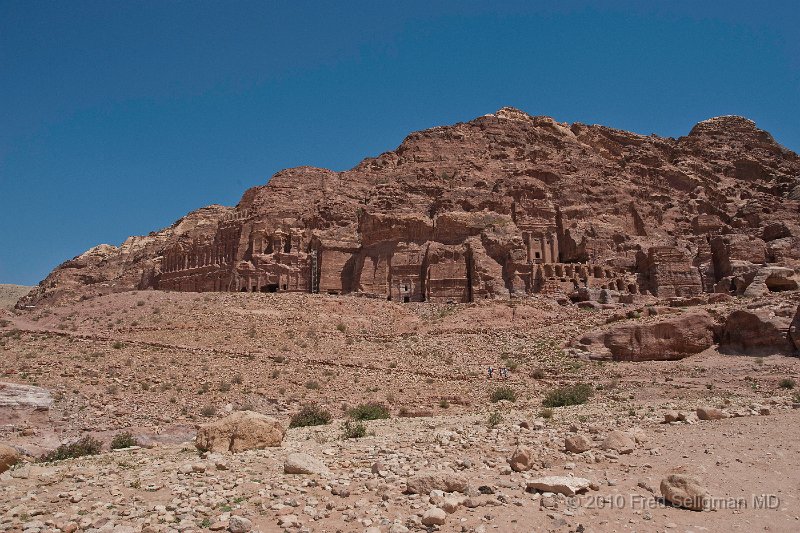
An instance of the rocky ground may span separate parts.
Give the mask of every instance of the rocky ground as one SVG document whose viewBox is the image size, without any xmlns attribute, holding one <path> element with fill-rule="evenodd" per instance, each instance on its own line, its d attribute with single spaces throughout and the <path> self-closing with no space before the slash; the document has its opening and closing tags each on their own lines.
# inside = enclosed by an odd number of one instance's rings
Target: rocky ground
<svg viewBox="0 0 800 533">
<path fill-rule="evenodd" d="M 800 360 L 784 355 L 723 355 L 714 347 L 678 361 L 584 361 L 561 349 L 567 342 L 608 321 L 645 324 L 660 318 L 632 309 L 583 309 L 544 298 L 456 305 L 398 304 L 375 299 L 297 294 L 205 294 L 146 291 L 107 295 L 67 305 L 9 313 L 0 317 L 0 382 L 0 403 L 0 441 L 14 447 L 24 459 L 0 477 L 0 531 L 393 531 L 667 531 L 798 530 L 800 410 L 796 410 Z M 321 404 L 335 416 L 330 425 L 288 429 L 281 446 L 235 454 L 198 454 L 193 441 L 197 426 L 243 409 L 266 413 L 287 426 L 290 416 L 309 403 Z M 695 511 L 669 506 L 662 501 L 661 479 L 676 470 L 698 478 L 709 492 L 709 510 Z M 368 401 L 385 403 L 392 418 L 366 422 L 367 437 L 345 440 L 342 427 L 349 407 Z M 107 444 L 101 455 L 48 463 L 34 462 L 40 454 L 86 434 Z M 541 403 L 548 390 L 577 383 L 590 383 L 594 392 L 585 404 L 546 410 Z M 572 497 L 556 485 L 537 491 L 536 478 L 563 475 L 587 489 Z M 143 446 L 108 453 L 107 443 L 119 432 L 131 431 Z M 744 302 L 735 299 L 673 311 L 688 314 L 702 308 L 714 316 Z M 517 401 L 491 402 L 491 394 L 501 385 L 516 391 Z M 510 368 L 508 380 L 485 377 L 489 366 Z M 306 466 L 310 474 L 284 474 L 287 460 Z M 699 421 L 696 409 L 703 415 L 717 407 L 725 418 Z M 797 304 L 794 292 L 772 296 L 782 305 Z"/>
</svg>

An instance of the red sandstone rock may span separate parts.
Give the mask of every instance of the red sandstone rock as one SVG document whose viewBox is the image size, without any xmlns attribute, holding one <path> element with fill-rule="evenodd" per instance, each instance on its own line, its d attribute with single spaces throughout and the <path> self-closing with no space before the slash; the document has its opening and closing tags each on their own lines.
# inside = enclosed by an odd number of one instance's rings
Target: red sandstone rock
<svg viewBox="0 0 800 533">
<path fill-rule="evenodd" d="M 800 158 L 744 117 L 718 117 L 698 123 L 685 138 L 673 139 L 645 136 L 600 126 L 559 123 L 548 117 L 534 117 L 510 107 L 465 123 L 411 133 L 396 150 L 368 159 L 345 173 L 303 166 L 281 171 L 262 186 L 247 190 L 236 208 L 212 206 L 190 213 L 171 227 L 144 237 L 131 237 L 119 247 L 101 245 L 57 267 L 19 306 L 49 303 L 133 289 L 153 288 L 186 291 L 294 291 L 363 294 L 400 301 L 468 301 L 536 292 L 568 293 L 580 287 L 671 297 L 692 297 L 702 292 L 741 292 L 755 267 L 766 261 L 796 269 L 800 259 L 792 240 L 798 232 Z"/>
<path fill-rule="evenodd" d="M 792 353 L 794 349 L 793 341 L 790 335 L 790 324 L 792 319 L 790 315 L 777 314 L 773 309 L 766 308 L 753 310 L 748 309 L 732 311 L 725 324 L 720 341 L 720 350 L 751 354 Z"/>
<path fill-rule="evenodd" d="M 572 344 L 576 347 L 590 352 L 590 357 L 598 359 L 630 360 L 634 361 L 651 360 L 668 360 L 679 359 L 702 351 L 713 346 L 715 323 L 709 314 L 704 311 L 692 311 L 674 317 L 670 317 L 654 322 L 637 322 L 615 323 L 609 327 L 589 333 Z"/>
</svg>

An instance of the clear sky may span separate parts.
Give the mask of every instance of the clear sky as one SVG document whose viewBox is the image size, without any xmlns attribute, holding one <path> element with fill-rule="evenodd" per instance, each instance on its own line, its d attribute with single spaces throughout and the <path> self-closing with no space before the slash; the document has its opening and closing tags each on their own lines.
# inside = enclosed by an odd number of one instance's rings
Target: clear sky
<svg viewBox="0 0 800 533">
<path fill-rule="evenodd" d="M 598 123 L 642 133 L 676 137 L 687 133 L 694 123 L 714 115 L 746 115 L 796 152 L 800 145 L 800 2 L 596 2 L 568 2 L 318 1 L 253 2 L 157 1 L 0 1 L 0 283 L 36 284 L 56 265 L 99 243 L 120 244 L 128 235 L 145 233 L 169 225 L 188 211 L 213 203 L 235 205 L 246 188 L 263 183 L 281 168 L 307 164 L 343 171 L 364 158 L 395 148 L 410 131 L 471 119 L 509 105 L 567 122 Z"/>
</svg>

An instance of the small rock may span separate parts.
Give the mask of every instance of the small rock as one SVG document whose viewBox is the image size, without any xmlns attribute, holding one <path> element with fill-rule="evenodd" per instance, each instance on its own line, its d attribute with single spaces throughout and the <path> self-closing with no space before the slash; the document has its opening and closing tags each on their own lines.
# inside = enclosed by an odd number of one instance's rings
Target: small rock
<svg viewBox="0 0 800 533">
<path fill-rule="evenodd" d="M 633 452 L 635 446 L 635 442 L 630 436 L 623 432 L 618 430 L 613 430 L 602 443 L 602 448 L 605 450 L 612 450 L 617 452 L 620 454 L 628 454 Z"/>
<path fill-rule="evenodd" d="M 446 513 L 442 508 L 434 507 L 427 510 L 423 515 L 422 520 L 422 524 L 427 526 L 438 525 L 443 525 L 446 520 Z"/>
<path fill-rule="evenodd" d="M 310 455 L 303 453 L 292 453 L 286 459 L 284 465 L 284 473 L 289 474 L 316 474 L 321 475 L 329 473 L 327 466 L 320 460 Z"/>
<path fill-rule="evenodd" d="M 660 487 L 662 495 L 665 500 L 677 506 L 693 510 L 704 510 L 709 497 L 709 493 L 698 478 L 682 474 L 670 474 L 661 481 Z"/>
<path fill-rule="evenodd" d="M 512 455 L 508 461 L 510 466 L 513 471 L 520 472 L 526 471 L 531 469 L 533 465 L 533 451 L 526 447 L 521 446 L 516 448 Z"/>
<path fill-rule="evenodd" d="M 0 473 L 4 472 L 19 461 L 19 455 L 15 449 L 10 446 L 0 443 Z"/>
<path fill-rule="evenodd" d="M 241 516 L 234 515 L 230 517 L 228 524 L 228 530 L 232 533 L 247 533 L 251 530 L 253 526 L 252 522 L 248 519 Z"/>
<path fill-rule="evenodd" d="M 699 407 L 696 411 L 697 417 L 701 420 L 715 420 L 724 419 L 729 417 L 728 413 L 720 409 L 712 407 Z"/>
<path fill-rule="evenodd" d="M 563 476 L 547 476 L 528 481 L 527 486 L 527 490 L 536 490 L 542 492 L 547 492 L 563 494 L 567 496 L 573 496 L 577 493 L 587 490 L 590 487 L 591 483 L 588 479 L 582 478 Z"/>
<path fill-rule="evenodd" d="M 592 440 L 586 436 L 578 434 L 574 435 L 570 435 L 565 438 L 565 449 L 571 453 L 583 453 L 591 449 L 593 444 Z"/>
<path fill-rule="evenodd" d="M 463 475 L 449 471 L 431 471 L 417 474 L 407 480 L 407 492 L 427 495 L 433 490 L 440 490 L 444 492 L 466 492 L 468 484 L 466 479 Z"/>
</svg>

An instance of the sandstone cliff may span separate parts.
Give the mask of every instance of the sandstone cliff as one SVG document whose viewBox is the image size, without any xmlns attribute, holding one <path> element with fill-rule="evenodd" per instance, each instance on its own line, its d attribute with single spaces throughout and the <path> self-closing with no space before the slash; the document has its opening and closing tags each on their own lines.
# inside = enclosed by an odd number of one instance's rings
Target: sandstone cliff
<svg viewBox="0 0 800 533">
<path fill-rule="evenodd" d="M 400 301 L 459 301 L 589 289 L 670 297 L 712 292 L 742 293 L 756 278 L 762 290 L 797 289 L 797 270 L 800 265 L 800 159 L 747 119 L 733 116 L 712 118 L 695 125 L 687 136 L 677 139 L 646 136 L 595 125 L 559 123 L 548 117 L 535 117 L 510 107 L 465 123 L 411 133 L 396 150 L 368 159 L 345 173 L 307 167 L 282 170 L 262 186 L 247 190 L 236 208 L 213 206 L 190 213 L 171 227 L 145 237 L 131 237 L 118 248 L 103 244 L 59 266 L 18 305 L 49 303 L 124 290 L 153 288 L 188 291 L 297 291 L 361 294 Z M 778 277 L 762 274 L 765 264 L 789 268 Z"/>
</svg>

